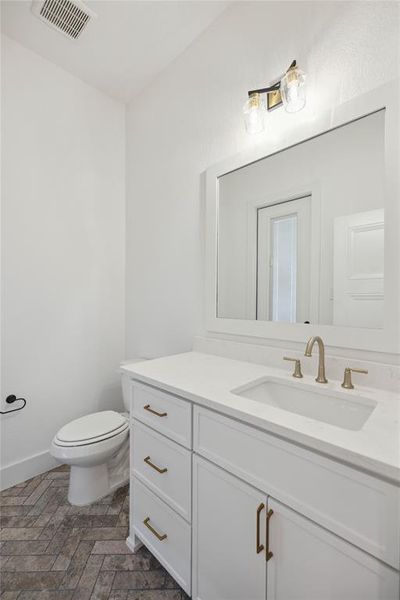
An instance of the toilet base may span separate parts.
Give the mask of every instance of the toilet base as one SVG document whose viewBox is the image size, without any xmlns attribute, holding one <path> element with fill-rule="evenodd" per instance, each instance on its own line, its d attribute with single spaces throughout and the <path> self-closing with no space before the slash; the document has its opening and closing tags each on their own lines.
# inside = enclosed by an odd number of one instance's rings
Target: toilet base
<svg viewBox="0 0 400 600">
<path fill-rule="evenodd" d="M 113 492 L 120 487 L 128 483 L 129 479 L 128 477 L 110 485 L 107 466 L 105 464 L 87 468 L 81 467 L 71 466 L 68 496 L 69 503 L 76 506 L 85 506 L 93 503 Z"/>
<path fill-rule="evenodd" d="M 91 504 L 106 496 L 129 482 L 129 441 L 127 440 L 116 454 L 108 462 L 86 467 L 71 465 L 68 496 L 68 500 L 72 505 L 83 506 Z"/>
<path fill-rule="evenodd" d="M 108 494 L 110 490 L 107 464 L 96 465 L 98 466 L 86 467 L 71 466 L 68 499 L 72 505 L 81 506 L 93 503 Z"/>
</svg>

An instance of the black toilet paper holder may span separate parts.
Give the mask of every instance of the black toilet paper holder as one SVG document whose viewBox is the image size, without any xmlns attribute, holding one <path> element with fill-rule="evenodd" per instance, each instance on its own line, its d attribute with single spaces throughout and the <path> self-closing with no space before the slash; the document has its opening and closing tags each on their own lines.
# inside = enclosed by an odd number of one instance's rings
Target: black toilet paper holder
<svg viewBox="0 0 400 600">
<path fill-rule="evenodd" d="M 23 403 L 22 405 L 17 408 L 15 408 L 8 410 L 4 411 L 0 411 L 0 414 L 8 414 L 14 412 L 20 411 L 24 408 L 26 404 L 26 400 L 23 398 L 17 398 L 16 395 L 12 394 L 8 396 L 7 396 L 6 400 L 5 400 L 7 404 L 12 404 L 17 401 L 22 401 Z"/>
</svg>

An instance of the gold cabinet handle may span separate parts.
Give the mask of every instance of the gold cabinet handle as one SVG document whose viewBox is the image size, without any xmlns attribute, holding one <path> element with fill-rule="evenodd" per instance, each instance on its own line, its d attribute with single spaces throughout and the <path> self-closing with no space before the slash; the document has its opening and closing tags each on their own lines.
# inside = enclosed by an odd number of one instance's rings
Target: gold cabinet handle
<svg viewBox="0 0 400 600">
<path fill-rule="evenodd" d="M 167 472 L 169 470 L 166 468 L 161 468 L 154 464 L 151 460 L 150 456 L 146 456 L 148 457 L 144 458 L 144 462 L 155 470 L 159 473 L 162 474 Z"/>
<path fill-rule="evenodd" d="M 143 407 L 144 409 L 145 410 L 159 417 L 163 417 L 167 416 L 167 412 L 160 413 L 155 410 L 151 408 L 150 404 L 148 404 Z"/>
<path fill-rule="evenodd" d="M 266 562 L 267 562 L 273 557 L 273 553 L 270 551 L 269 546 L 269 522 L 273 514 L 273 510 L 271 509 L 270 509 L 267 514 L 266 523 Z"/>
<path fill-rule="evenodd" d="M 265 507 L 264 503 L 261 503 L 258 507 L 256 513 L 256 553 L 258 554 L 264 550 L 264 546 L 260 542 L 260 517 L 261 513 Z"/>
<path fill-rule="evenodd" d="M 150 524 L 149 521 L 150 521 L 150 517 L 147 517 L 143 522 L 144 525 L 156 536 L 159 541 L 162 541 L 166 539 L 167 538 L 167 534 L 161 534 L 156 531 Z"/>
</svg>

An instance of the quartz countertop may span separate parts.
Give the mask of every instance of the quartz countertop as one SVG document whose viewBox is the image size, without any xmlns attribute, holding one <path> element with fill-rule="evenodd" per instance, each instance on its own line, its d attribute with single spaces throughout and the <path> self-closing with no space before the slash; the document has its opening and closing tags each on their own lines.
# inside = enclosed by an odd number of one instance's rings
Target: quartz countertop
<svg viewBox="0 0 400 600">
<path fill-rule="evenodd" d="M 360 386 L 353 390 L 344 390 L 338 381 L 330 381 L 323 386 L 325 392 L 340 392 L 344 398 L 355 399 L 361 397 L 376 402 L 376 407 L 360 430 L 347 430 L 232 393 L 236 389 L 269 377 L 278 378 L 284 383 L 299 386 L 312 386 L 318 392 L 321 385 L 315 382 L 314 377 L 307 376 L 294 380 L 291 376 L 291 365 L 285 370 L 198 352 L 188 352 L 143 362 L 123 365 L 121 371 L 138 381 L 158 387 L 193 402 L 273 434 L 278 435 L 290 441 L 379 476 L 400 483 L 400 399 L 396 393 Z"/>
</svg>

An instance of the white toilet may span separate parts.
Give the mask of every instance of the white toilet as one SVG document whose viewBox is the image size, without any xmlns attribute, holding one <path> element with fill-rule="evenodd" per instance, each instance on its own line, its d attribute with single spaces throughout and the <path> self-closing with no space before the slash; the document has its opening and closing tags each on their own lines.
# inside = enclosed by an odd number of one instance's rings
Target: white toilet
<svg viewBox="0 0 400 600">
<path fill-rule="evenodd" d="M 129 413 L 120 413 L 110 410 L 93 413 L 75 420 L 67 424 L 58 431 L 51 444 L 50 453 L 62 463 L 71 465 L 68 498 L 71 504 L 81 506 L 95 502 L 129 481 Z M 129 411 L 129 377 L 122 375 L 122 387 L 125 408 Z"/>
</svg>

